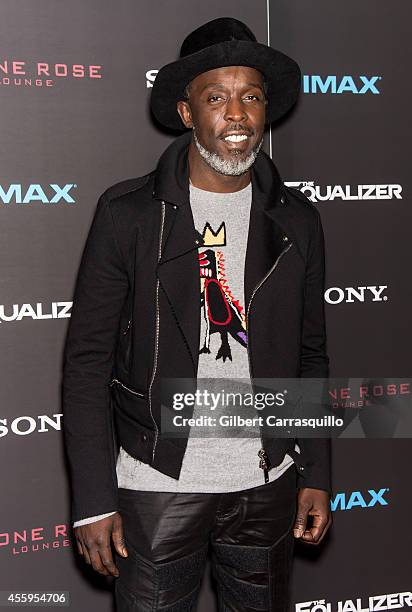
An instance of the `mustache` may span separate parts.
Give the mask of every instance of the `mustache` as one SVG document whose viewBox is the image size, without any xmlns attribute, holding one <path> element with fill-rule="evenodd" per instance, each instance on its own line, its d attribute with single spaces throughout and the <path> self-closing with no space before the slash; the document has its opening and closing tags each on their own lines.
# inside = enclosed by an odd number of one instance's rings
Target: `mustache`
<svg viewBox="0 0 412 612">
<path fill-rule="evenodd" d="M 228 133 L 233 132 L 242 132 L 249 136 L 253 136 L 255 134 L 255 130 L 242 124 L 238 123 L 234 123 L 226 127 L 224 131 L 219 135 L 219 139 L 225 137 Z"/>
</svg>

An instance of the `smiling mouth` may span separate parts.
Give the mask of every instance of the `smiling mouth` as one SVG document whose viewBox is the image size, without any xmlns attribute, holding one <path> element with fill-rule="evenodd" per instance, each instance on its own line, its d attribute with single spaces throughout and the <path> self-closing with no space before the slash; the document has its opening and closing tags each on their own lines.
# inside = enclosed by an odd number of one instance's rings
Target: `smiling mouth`
<svg viewBox="0 0 412 612">
<path fill-rule="evenodd" d="M 231 134 L 233 135 L 229 135 L 223 138 L 226 142 L 230 142 L 237 143 L 245 141 L 248 139 L 248 135 L 244 134 Z"/>
</svg>

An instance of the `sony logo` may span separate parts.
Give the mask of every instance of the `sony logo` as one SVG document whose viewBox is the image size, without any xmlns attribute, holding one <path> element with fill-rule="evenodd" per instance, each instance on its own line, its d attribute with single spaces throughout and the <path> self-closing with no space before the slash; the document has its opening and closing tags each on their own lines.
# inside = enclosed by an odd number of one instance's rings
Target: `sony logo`
<svg viewBox="0 0 412 612">
<path fill-rule="evenodd" d="M 337 287 L 331 287 L 326 290 L 324 295 L 326 303 L 334 305 L 344 302 L 349 303 L 359 302 L 363 303 L 366 301 L 378 302 L 387 301 L 388 297 L 382 293 L 389 287 L 385 284 L 384 286 L 369 286 L 347 287 L 343 288 Z"/>
</svg>

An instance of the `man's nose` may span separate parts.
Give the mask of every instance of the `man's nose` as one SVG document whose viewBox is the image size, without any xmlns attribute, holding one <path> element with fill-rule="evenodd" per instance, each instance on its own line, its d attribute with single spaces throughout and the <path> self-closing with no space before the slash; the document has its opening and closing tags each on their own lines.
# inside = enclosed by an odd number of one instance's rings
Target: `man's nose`
<svg viewBox="0 0 412 612">
<path fill-rule="evenodd" d="M 247 115 L 245 106 L 241 99 L 237 97 L 230 97 L 226 105 L 225 113 L 224 118 L 228 121 L 239 122 L 243 120 L 247 119 Z"/>
</svg>

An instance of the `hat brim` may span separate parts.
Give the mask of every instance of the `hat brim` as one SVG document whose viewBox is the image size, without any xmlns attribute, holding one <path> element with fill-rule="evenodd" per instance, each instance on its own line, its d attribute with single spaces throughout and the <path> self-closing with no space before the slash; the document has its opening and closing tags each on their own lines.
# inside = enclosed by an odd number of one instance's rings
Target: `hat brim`
<svg viewBox="0 0 412 612">
<path fill-rule="evenodd" d="M 201 73 L 221 67 L 240 65 L 255 68 L 262 73 L 267 84 L 267 93 L 268 103 L 266 107 L 266 123 L 270 123 L 282 117 L 296 102 L 301 87 L 301 72 L 297 63 L 287 55 L 266 45 L 257 42 L 233 40 L 215 44 L 164 66 L 159 71 L 154 82 L 151 97 L 151 109 L 156 119 L 166 127 L 176 130 L 181 130 L 185 129 L 176 108 L 177 102 L 184 99 L 184 90 L 188 83 Z"/>
</svg>

